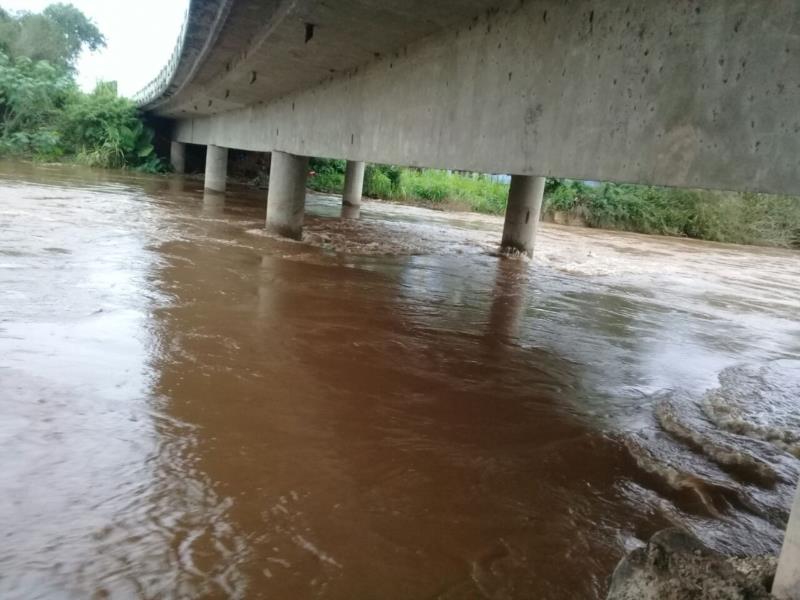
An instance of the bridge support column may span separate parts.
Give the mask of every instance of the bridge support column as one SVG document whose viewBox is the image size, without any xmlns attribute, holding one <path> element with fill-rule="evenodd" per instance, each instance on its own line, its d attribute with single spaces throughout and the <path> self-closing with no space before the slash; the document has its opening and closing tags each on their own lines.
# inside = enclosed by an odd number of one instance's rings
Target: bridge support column
<svg viewBox="0 0 800 600">
<path fill-rule="evenodd" d="M 518 251 L 532 258 L 536 231 L 540 215 L 546 178 L 537 176 L 512 175 L 505 217 L 501 247 L 501 251 Z"/>
<path fill-rule="evenodd" d="M 204 188 L 219 192 L 224 192 L 226 187 L 228 149 L 213 145 L 208 145 L 207 148 L 205 172 Z"/>
<path fill-rule="evenodd" d="M 267 229 L 285 237 L 296 239 L 301 239 L 304 214 L 305 194 L 306 181 L 308 172 L 308 157 L 295 155 L 277 151 L 272 151 L 268 193 L 266 225 Z"/>
<path fill-rule="evenodd" d="M 773 585 L 772 594 L 780 600 L 796 600 L 800 598 L 800 483 L 797 489 L 785 535 L 783 546 L 781 551 L 777 570 Z"/>
<path fill-rule="evenodd" d="M 172 141 L 170 147 L 170 163 L 175 173 L 182 174 L 185 172 L 185 163 L 186 145 L 180 142 Z"/>
<path fill-rule="evenodd" d="M 342 203 L 342 217 L 347 218 L 358 218 L 362 199 L 363 184 L 366 164 L 362 161 L 351 161 L 347 160 Z"/>
</svg>

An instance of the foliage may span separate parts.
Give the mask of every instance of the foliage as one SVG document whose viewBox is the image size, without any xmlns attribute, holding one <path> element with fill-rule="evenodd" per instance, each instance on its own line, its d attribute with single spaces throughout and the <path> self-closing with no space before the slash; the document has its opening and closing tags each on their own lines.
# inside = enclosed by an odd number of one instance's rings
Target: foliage
<svg viewBox="0 0 800 600">
<path fill-rule="evenodd" d="M 0 47 L 10 58 L 29 57 L 33 62 L 46 61 L 58 69 L 72 71 L 80 53 L 84 48 L 93 51 L 105 46 L 105 38 L 93 22 L 71 4 L 54 4 L 49 6 L 41 13 L 22 12 L 17 14 L 0 13 Z"/>
<path fill-rule="evenodd" d="M 309 179 L 309 187 L 318 191 L 328 193 L 341 193 L 344 183 L 344 177 L 346 162 L 343 160 L 312 158 L 310 162 L 310 170 L 314 173 Z"/>
<path fill-rule="evenodd" d="M 427 169 L 421 170 L 409 169 L 401 171 L 396 199 L 421 199 L 432 205 L 450 204 L 465 207 L 478 212 L 498 214 L 504 212 L 509 185 L 494 180 L 483 174 L 470 173 L 466 174 Z"/>
<path fill-rule="evenodd" d="M 74 86 L 71 79 L 46 62 L 34 62 L 26 57 L 20 57 L 13 61 L 0 52 L 0 152 L 6 153 L 57 154 L 59 136 L 55 123 L 70 91 Z"/>
<path fill-rule="evenodd" d="M 561 182 L 546 198 L 544 213 L 549 216 L 559 212 L 582 217 L 589 226 L 646 233 L 689 237 L 722 242 L 790 247 L 800 247 L 800 199 L 749 193 L 745 194 L 610 183 L 593 186 L 566 180 Z"/>
<path fill-rule="evenodd" d="M 153 132 L 146 128 L 138 116 L 134 105 L 130 100 L 118 97 L 115 86 L 104 83 L 100 83 L 92 94 L 76 94 L 66 107 L 62 119 L 63 139 L 67 147 L 75 151 L 79 161 L 92 166 L 109 167 L 120 167 L 131 165 L 150 171 L 159 170 L 160 163 L 155 156 L 152 142 Z"/>
<path fill-rule="evenodd" d="M 577 217 L 591 227 L 614 229 L 646 233 L 688 237 L 732 243 L 800 247 L 800 199 L 759 194 L 741 194 L 611 183 L 597 184 L 549 178 L 545 188 L 544 215 L 551 218 L 557 213 Z M 364 191 L 365 196 L 437 207 L 457 207 L 492 214 L 503 214 L 507 200 L 508 184 L 496 181 L 484 175 L 425 169 L 404 168 L 387 165 L 368 165 L 365 176 Z M 342 192 L 346 161 L 317 159 L 312 161 L 312 169 L 316 174 L 308 181 L 311 188 L 326 192 Z"/>
<path fill-rule="evenodd" d="M 92 22 L 71 5 L 53 4 L 39 14 L 23 13 L 12 15 L 0 10 L 0 154 L 15 154 L 49 159 L 66 155 L 86 164 L 104 167 L 129 167 L 149 171 L 163 170 L 163 165 L 154 152 L 151 131 L 145 127 L 131 101 L 118 97 L 115 82 L 101 82 L 91 94 L 81 93 L 74 81 L 74 64 L 82 49 L 94 50 L 106 44 L 103 36 Z"/>
<path fill-rule="evenodd" d="M 481 212 L 499 213 L 504 210 L 507 191 L 507 185 L 497 182 L 482 174 L 462 174 L 436 170 L 403 168 L 391 165 L 368 165 L 365 172 L 363 195 L 390 200 L 414 202 L 435 206 L 456 205 Z M 343 187 L 346 161 L 319 159 L 313 159 L 310 164 L 314 174 L 309 181 L 309 187 L 318 191 L 339 193 Z"/>
</svg>

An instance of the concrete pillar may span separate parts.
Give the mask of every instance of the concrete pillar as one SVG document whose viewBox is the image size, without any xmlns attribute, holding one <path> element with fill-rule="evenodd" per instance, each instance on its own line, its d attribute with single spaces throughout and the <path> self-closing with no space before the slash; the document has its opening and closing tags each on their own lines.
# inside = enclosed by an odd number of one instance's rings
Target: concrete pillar
<svg viewBox="0 0 800 600">
<path fill-rule="evenodd" d="M 345 218 L 353 218 L 358 217 L 361 205 L 365 167 L 364 161 L 349 161 L 348 159 L 346 166 L 342 206 L 342 216 Z"/>
<path fill-rule="evenodd" d="M 184 143 L 172 141 L 170 147 L 170 163 L 175 173 L 182 174 L 185 172 L 185 161 L 186 147 Z"/>
<path fill-rule="evenodd" d="M 776 574 L 773 585 L 772 594 L 780 600 L 800 600 L 800 483 L 795 495 L 787 528 Z"/>
<path fill-rule="evenodd" d="M 297 239 L 301 238 L 304 213 L 305 193 L 306 182 L 308 171 L 308 157 L 295 155 L 277 151 L 272 151 L 268 193 L 266 225 L 267 229 L 286 237 Z"/>
<path fill-rule="evenodd" d="M 228 149 L 213 145 L 208 145 L 207 150 L 205 172 L 204 187 L 213 191 L 224 192 L 226 188 L 227 165 Z"/>
<path fill-rule="evenodd" d="M 503 251 L 514 250 L 532 257 L 536 230 L 540 216 L 546 177 L 512 175 L 505 218 L 501 247 Z"/>
</svg>

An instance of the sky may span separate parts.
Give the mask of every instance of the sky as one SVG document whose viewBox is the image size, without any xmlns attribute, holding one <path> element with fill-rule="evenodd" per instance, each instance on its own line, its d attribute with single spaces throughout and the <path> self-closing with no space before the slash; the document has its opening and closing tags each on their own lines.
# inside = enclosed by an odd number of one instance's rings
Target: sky
<svg viewBox="0 0 800 600">
<path fill-rule="evenodd" d="M 24 10 L 38 13 L 50 4 L 60 2 L 72 4 L 93 20 L 106 38 L 107 47 L 92 53 L 84 52 L 78 61 L 78 82 L 84 90 L 91 91 L 98 80 L 117 80 L 120 94 L 130 97 L 156 76 L 171 55 L 179 34 L 188 0 L 0 0 L 0 7 L 8 11 Z"/>
</svg>

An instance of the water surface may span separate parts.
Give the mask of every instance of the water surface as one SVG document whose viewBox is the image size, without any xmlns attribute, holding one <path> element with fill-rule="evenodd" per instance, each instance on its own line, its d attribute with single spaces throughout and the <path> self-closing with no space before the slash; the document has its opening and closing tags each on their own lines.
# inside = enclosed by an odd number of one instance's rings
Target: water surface
<svg viewBox="0 0 800 600">
<path fill-rule="evenodd" d="M 338 198 L 309 195 L 304 243 L 264 236 L 265 192 L 233 188 L 225 197 L 204 193 L 196 180 L 0 162 L 0 579 L 0 597 L 7 598 L 601 598 L 617 559 L 662 527 L 681 524 L 723 552 L 777 552 L 799 466 L 800 268 L 799 253 L 544 225 L 533 263 L 494 256 L 502 222 L 495 218 L 367 202 L 358 221 L 340 221 Z"/>
</svg>

